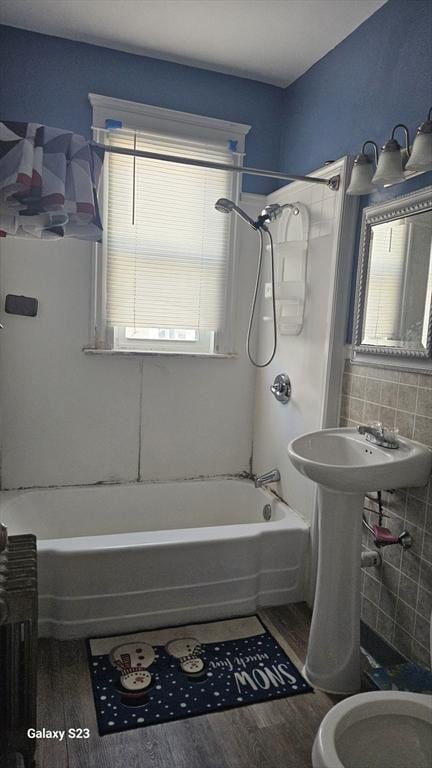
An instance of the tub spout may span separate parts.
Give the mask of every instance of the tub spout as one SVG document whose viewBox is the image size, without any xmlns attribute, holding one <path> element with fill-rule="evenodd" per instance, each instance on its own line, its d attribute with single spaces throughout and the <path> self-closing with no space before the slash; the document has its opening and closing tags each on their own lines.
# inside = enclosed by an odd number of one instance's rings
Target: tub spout
<svg viewBox="0 0 432 768">
<path fill-rule="evenodd" d="M 256 476 L 254 480 L 255 487 L 258 488 L 262 487 L 274 482 L 279 482 L 281 478 L 280 475 L 279 469 L 275 468 L 259 476 Z"/>
</svg>

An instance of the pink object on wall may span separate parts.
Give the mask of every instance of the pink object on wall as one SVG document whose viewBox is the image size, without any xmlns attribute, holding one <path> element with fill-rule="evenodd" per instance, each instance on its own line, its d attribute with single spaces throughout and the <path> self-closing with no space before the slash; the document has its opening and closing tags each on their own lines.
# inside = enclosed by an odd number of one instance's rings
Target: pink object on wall
<svg viewBox="0 0 432 768">
<path fill-rule="evenodd" d="M 381 526 L 377 524 L 372 524 L 375 540 L 377 544 L 394 544 L 399 543 L 399 538 L 393 534 L 388 528 Z"/>
</svg>

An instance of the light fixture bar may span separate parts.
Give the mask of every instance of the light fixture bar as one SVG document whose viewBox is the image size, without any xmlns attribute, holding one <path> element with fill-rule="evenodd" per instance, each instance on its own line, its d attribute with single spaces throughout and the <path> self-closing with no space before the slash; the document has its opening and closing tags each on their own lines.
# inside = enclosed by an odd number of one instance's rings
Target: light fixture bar
<svg viewBox="0 0 432 768">
<path fill-rule="evenodd" d="M 202 167 L 264 177 L 276 178 L 281 180 L 300 181 L 324 185 L 335 191 L 339 190 L 340 180 L 340 175 L 336 175 L 328 179 L 324 179 L 312 176 L 305 176 L 292 174 L 282 173 L 274 171 L 220 163 L 195 159 L 177 155 L 170 155 L 142 150 L 137 150 L 92 142 L 92 146 L 105 152 L 157 160 L 199 167 Z"/>
</svg>

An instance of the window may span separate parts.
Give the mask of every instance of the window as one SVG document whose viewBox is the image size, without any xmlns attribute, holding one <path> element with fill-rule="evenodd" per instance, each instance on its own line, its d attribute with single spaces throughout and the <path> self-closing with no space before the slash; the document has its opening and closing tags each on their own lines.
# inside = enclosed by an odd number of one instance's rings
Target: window
<svg viewBox="0 0 432 768">
<path fill-rule="evenodd" d="M 238 194 L 238 175 L 231 172 L 106 152 L 104 172 L 103 208 L 104 212 L 104 241 L 98 255 L 98 334 L 100 347 L 107 344 L 115 349 L 200 354 L 231 352 L 231 309 L 234 287 L 234 218 L 215 212 L 214 203 L 220 197 L 236 198 Z M 121 126 L 97 132 L 97 140 L 115 146 L 226 164 L 241 163 L 245 126 L 241 135 L 233 133 L 231 125 L 211 120 L 159 109 L 143 107 L 145 114 L 126 115 L 126 125 L 122 114 Z M 119 112 L 111 110 L 111 122 Z M 103 115 L 97 115 L 100 125 Z"/>
</svg>

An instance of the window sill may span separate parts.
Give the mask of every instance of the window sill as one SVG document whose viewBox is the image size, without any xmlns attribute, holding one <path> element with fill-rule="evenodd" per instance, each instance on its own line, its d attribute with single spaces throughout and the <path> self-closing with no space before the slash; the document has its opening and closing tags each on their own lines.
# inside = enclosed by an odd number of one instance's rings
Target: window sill
<svg viewBox="0 0 432 768">
<path fill-rule="evenodd" d="M 165 352 L 161 351 L 117 349 L 100 349 L 84 347 L 82 351 L 87 355 L 118 357 L 166 357 L 189 358 L 231 359 L 235 359 L 239 358 L 239 353 L 198 353 L 167 351 Z"/>
</svg>

